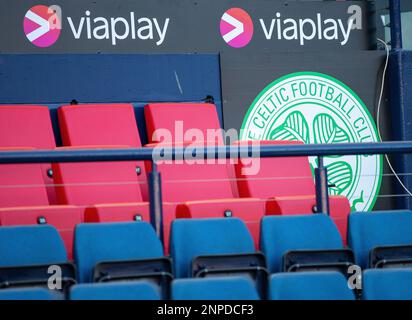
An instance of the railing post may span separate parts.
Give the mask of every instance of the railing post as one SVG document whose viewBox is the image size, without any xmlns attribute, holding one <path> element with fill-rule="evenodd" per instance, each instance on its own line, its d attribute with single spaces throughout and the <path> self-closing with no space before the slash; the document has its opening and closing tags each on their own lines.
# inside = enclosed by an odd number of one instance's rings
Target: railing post
<svg viewBox="0 0 412 320">
<path fill-rule="evenodd" d="M 161 176 L 157 169 L 157 165 L 155 161 L 152 161 L 152 169 L 149 175 L 149 187 L 150 209 L 150 216 L 151 222 L 160 240 L 164 244 L 163 222 L 162 201 L 161 180 Z"/>
<path fill-rule="evenodd" d="M 390 0 L 390 15 L 391 37 L 391 44 L 392 50 L 397 50 L 402 49 L 403 45 L 402 36 L 401 15 L 401 13 L 400 0 Z"/>
<path fill-rule="evenodd" d="M 323 158 L 322 156 L 318 156 L 318 166 L 315 170 L 316 193 L 316 200 L 317 212 L 326 214 L 330 216 L 329 205 L 328 187 L 327 174 L 327 169 L 324 165 Z"/>
</svg>

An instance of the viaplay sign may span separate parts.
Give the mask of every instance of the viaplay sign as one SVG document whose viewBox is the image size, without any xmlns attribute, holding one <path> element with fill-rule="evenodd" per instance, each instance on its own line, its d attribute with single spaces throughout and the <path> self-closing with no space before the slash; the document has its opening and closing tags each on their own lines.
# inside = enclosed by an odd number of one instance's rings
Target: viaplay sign
<svg viewBox="0 0 412 320">
<path fill-rule="evenodd" d="M 125 0 L 118 6 L 109 1 L 94 2 L 73 0 L 67 1 L 57 1 L 51 4 L 39 3 L 35 5 L 30 0 L 30 6 L 25 6 L 29 1 L 22 0 L 17 3 L 9 3 L 7 10 L 1 10 L 0 17 L 4 22 L 10 19 L 10 12 L 16 12 L 13 18 L 24 17 L 18 30 L 9 27 L 1 30 L 19 34 L 14 41 L 6 41 L 2 43 L 3 51 L 30 48 L 27 44 L 43 48 L 52 47 L 57 51 L 65 49 L 73 52 L 99 50 L 145 50 L 149 48 L 153 50 L 192 51 L 219 51 L 231 49 L 248 49 L 252 50 L 269 48 L 276 49 L 304 49 L 316 46 L 320 48 L 354 48 L 366 49 L 367 45 L 364 29 L 366 25 L 364 4 L 357 2 L 330 5 L 314 3 L 282 3 L 262 1 L 237 1 L 237 7 L 230 7 L 223 1 L 210 0 L 197 2 L 182 0 L 179 6 L 171 3 L 166 5 L 161 1 L 133 1 Z M 2 35 L 6 40 L 13 37 Z M 25 42 L 20 42 L 25 34 Z"/>
<path fill-rule="evenodd" d="M 37 5 L 27 11 L 24 22 L 26 35 L 29 41 L 38 46 L 49 46 L 54 43 L 63 26 L 59 21 L 64 21 L 71 32 L 72 37 L 77 40 L 109 41 L 114 47 L 121 41 L 129 38 L 133 40 L 153 41 L 157 47 L 164 43 L 168 32 L 169 24 L 173 24 L 172 18 L 159 19 L 155 17 L 140 17 L 134 12 L 129 12 L 126 16 L 112 17 L 95 15 L 89 10 L 85 10 L 84 15 L 76 18 L 69 16 L 64 19 L 62 8 L 56 4 L 49 7 L 42 5 Z M 258 31 L 264 34 L 265 39 L 269 41 L 283 40 L 288 41 L 296 41 L 302 47 L 307 42 L 315 39 L 329 41 L 335 41 L 342 46 L 347 44 L 353 30 L 362 30 L 362 8 L 358 5 L 351 5 L 347 12 L 348 16 L 344 19 L 323 18 L 321 13 L 316 13 L 315 17 L 307 17 L 299 19 L 295 19 L 285 16 L 284 18 L 280 12 L 275 12 L 275 17 L 269 20 L 262 18 L 256 18 Z M 235 48 L 241 48 L 249 44 L 253 36 L 254 28 L 254 23 L 250 15 L 243 8 L 231 8 L 224 13 L 220 20 L 220 29 L 223 40 L 229 45 Z M 27 33 L 26 26 L 30 23 L 39 25 L 35 32 Z M 33 42 L 30 35 L 34 33 L 38 36 Z M 53 32 L 53 41 L 47 40 Z"/>
</svg>

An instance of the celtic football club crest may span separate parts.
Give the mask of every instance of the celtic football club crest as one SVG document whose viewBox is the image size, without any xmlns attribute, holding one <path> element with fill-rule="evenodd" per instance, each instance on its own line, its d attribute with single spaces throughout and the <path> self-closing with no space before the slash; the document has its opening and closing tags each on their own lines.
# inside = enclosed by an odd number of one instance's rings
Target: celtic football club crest
<svg viewBox="0 0 412 320">
<path fill-rule="evenodd" d="M 289 74 L 273 82 L 260 93 L 249 109 L 242 124 L 241 135 L 241 140 L 282 140 L 301 141 L 305 143 L 325 144 L 334 143 L 352 143 L 375 142 L 379 140 L 375 123 L 362 100 L 346 85 L 334 78 L 324 74 L 309 72 Z M 328 170 L 328 179 L 331 186 L 330 193 L 334 195 L 345 195 L 349 200 L 353 211 L 368 211 L 372 209 L 379 193 L 382 174 L 382 156 L 372 155 L 360 155 L 356 156 L 333 156 L 325 157 L 325 163 Z M 316 158 L 309 158 L 312 168 L 317 167 Z"/>
</svg>

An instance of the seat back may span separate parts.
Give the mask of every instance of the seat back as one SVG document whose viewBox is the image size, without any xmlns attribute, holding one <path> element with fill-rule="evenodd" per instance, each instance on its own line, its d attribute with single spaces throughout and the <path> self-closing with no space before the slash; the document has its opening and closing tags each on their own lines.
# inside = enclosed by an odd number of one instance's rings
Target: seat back
<svg viewBox="0 0 412 320">
<path fill-rule="evenodd" d="M 46 225 L 40 226 L 27 226 L 5 227 L 0 227 L 0 267 L 24 266 L 35 265 L 61 263 L 67 262 L 67 253 L 60 235 L 54 227 Z"/>
<path fill-rule="evenodd" d="M 315 187 L 309 162 L 307 157 L 275 157 L 269 158 L 240 159 L 235 167 L 238 188 L 240 197 L 252 197 L 265 198 L 296 195 L 300 196 L 311 195 L 315 195 Z M 300 145 L 304 143 L 296 141 L 260 141 L 260 146 L 275 145 Z M 250 161 L 258 161 L 259 170 L 253 175 L 245 175 L 246 169 L 256 165 Z M 248 141 L 239 141 L 234 145 L 247 146 Z"/>
<path fill-rule="evenodd" d="M 70 292 L 70 300 L 159 300 L 160 296 L 156 288 L 153 284 L 143 281 L 130 281 L 132 282 L 110 283 L 82 284 L 73 286 Z"/>
<path fill-rule="evenodd" d="M 52 165 L 56 183 L 57 196 L 60 204 L 83 205 L 88 205 L 110 203 L 133 202 L 142 202 L 142 197 L 140 183 L 138 179 L 139 173 L 135 162 L 85 162 L 81 163 L 56 163 Z M 79 148 L 71 147 L 59 148 L 61 150 L 73 150 Z M 100 147 L 92 146 L 88 148 L 102 148 Z M 122 146 L 112 147 L 115 148 Z"/>
<path fill-rule="evenodd" d="M 239 277 L 220 277 L 218 278 L 186 279 L 181 279 L 175 280 L 172 284 L 172 299 L 175 300 L 260 300 L 254 284 L 249 278 Z"/>
<path fill-rule="evenodd" d="M 58 116 L 63 144 L 67 146 L 113 145 L 128 145 L 132 147 L 141 147 L 141 144 L 134 112 L 133 105 L 129 104 L 87 104 L 85 105 L 71 105 L 63 106 L 58 109 Z"/>
<path fill-rule="evenodd" d="M 0 166 L 0 207 L 34 206 L 39 205 L 48 205 L 49 201 L 43 176 L 41 164 L 4 164 Z M 4 148 L 0 147 L 0 155 L 2 151 L 29 151 L 34 149 L 28 148 Z"/>
<path fill-rule="evenodd" d="M 0 105 L 0 147 L 31 147 L 41 149 L 51 149 L 55 148 L 55 142 L 49 111 L 49 109 L 45 106 L 15 105 Z"/>
<path fill-rule="evenodd" d="M 232 254 L 255 253 L 253 240 L 245 224 L 240 219 L 234 218 L 218 219 L 177 219 L 172 224 L 171 239 L 170 244 L 175 276 L 178 278 L 191 277 L 191 264 L 194 258 L 198 256 L 205 255 Z"/>
<path fill-rule="evenodd" d="M 77 147 L 104 146 L 128 146 L 134 148 L 139 148 L 142 146 L 136 121 L 133 104 L 82 104 L 80 105 L 73 105 L 63 106 L 58 109 L 58 115 L 63 145 Z M 134 162 L 134 166 L 140 168 L 140 172 L 138 178 L 143 199 L 147 200 L 148 196 L 146 175 L 144 162 Z M 116 165 L 107 165 L 115 170 Z M 118 189 L 120 194 L 125 190 Z M 95 163 L 90 165 L 94 167 Z M 125 201 L 120 199 L 119 201 Z"/>
<path fill-rule="evenodd" d="M 349 287 L 346 279 L 344 275 L 338 272 L 300 272 L 298 273 L 280 273 L 271 276 L 269 286 L 269 299 L 274 300 L 354 300 L 355 296 L 353 292 Z"/>
<path fill-rule="evenodd" d="M 217 162 L 207 163 L 207 159 L 200 163 L 196 163 L 190 159 L 189 162 L 186 160 L 168 161 L 161 161 L 157 163 L 157 168 L 162 177 L 162 197 L 164 201 L 171 202 L 197 201 L 215 199 L 229 199 L 234 197 L 234 195 L 228 173 L 228 165 L 224 162 L 219 163 Z M 144 147 L 158 148 L 159 152 L 164 148 L 177 147 L 186 147 L 186 150 L 195 150 L 200 151 L 204 148 L 204 143 L 183 143 L 169 144 L 163 143 L 161 144 L 149 144 Z M 151 171 L 151 164 L 147 162 L 147 171 Z"/>
<path fill-rule="evenodd" d="M 57 298 L 51 291 L 44 288 L 38 288 L 34 287 L 32 288 L 26 288 L 8 289 L 4 289 L 0 290 L 0 301 L 3 300 L 53 300 Z"/>
<path fill-rule="evenodd" d="M 363 299 L 370 300 L 412 300 L 412 269 L 370 269 L 364 271 L 362 279 Z"/>
<path fill-rule="evenodd" d="M 160 241 L 151 225 L 145 222 L 133 222 L 129 223 L 90 223 L 78 225 L 75 230 L 74 247 L 74 256 L 78 270 L 78 278 L 79 282 L 92 282 L 93 270 L 97 263 L 104 262 L 126 260 L 132 260 L 156 258 L 163 256 L 163 249 Z"/>
<path fill-rule="evenodd" d="M 27 147 L 39 149 L 52 149 L 56 147 L 55 140 L 48 107 L 44 106 L 16 105 L 2 105 L 0 108 L 0 148 L 6 148 Z M 47 203 L 56 204 L 56 196 L 53 184 L 53 178 L 48 173 L 50 168 L 50 164 L 37 165 L 41 168 L 41 172 L 46 188 L 48 199 Z M 19 205 L 26 205 L 26 203 L 22 203 Z M 5 169 L 10 170 L 15 171 L 12 169 Z"/>
<path fill-rule="evenodd" d="M 144 107 L 148 139 L 150 143 L 167 142 L 167 143 L 176 142 L 192 141 L 195 139 L 205 141 L 212 140 L 219 144 L 223 144 L 223 137 L 221 132 L 219 131 L 216 136 L 208 136 L 208 130 L 218 130 L 221 128 L 215 104 L 201 103 L 154 103 L 149 104 Z"/>
<path fill-rule="evenodd" d="M 383 211 L 381 212 L 371 212 L 353 213 L 349 216 L 348 237 L 348 245 L 354 250 L 356 264 L 363 268 L 369 268 L 369 255 L 371 250 L 376 247 L 383 246 L 412 245 L 412 212 L 408 211 Z"/>
<path fill-rule="evenodd" d="M 343 249 L 343 243 L 338 230 L 331 218 L 323 214 L 314 214 L 312 215 L 282 216 L 270 216 L 262 218 L 261 229 L 261 249 L 266 256 L 268 264 L 269 271 L 273 273 L 281 271 L 284 254 L 292 250 L 318 250 L 339 249 Z"/>
</svg>

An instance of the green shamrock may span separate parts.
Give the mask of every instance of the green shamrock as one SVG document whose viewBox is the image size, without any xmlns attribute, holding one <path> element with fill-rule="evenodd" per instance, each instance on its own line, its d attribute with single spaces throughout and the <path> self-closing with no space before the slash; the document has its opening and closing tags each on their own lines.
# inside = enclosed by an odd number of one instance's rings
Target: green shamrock
<svg viewBox="0 0 412 320">
<path fill-rule="evenodd" d="M 349 136 L 335 121 L 329 114 L 319 114 L 314 118 L 312 126 L 313 132 L 312 140 L 309 131 L 309 126 L 302 113 L 298 111 L 294 111 L 289 115 L 281 125 L 272 131 L 269 137 L 272 140 L 278 140 L 301 141 L 305 143 L 313 142 L 318 144 L 337 143 L 346 143 L 350 142 Z M 328 173 L 328 179 L 331 186 L 329 189 L 331 195 L 341 195 L 349 188 L 353 180 L 353 172 L 352 168 L 347 162 L 340 160 L 341 156 L 330 156 L 324 158 L 335 159 L 326 166 Z M 312 172 L 313 168 L 311 164 Z"/>
<path fill-rule="evenodd" d="M 297 141 L 301 141 L 305 143 L 309 143 L 309 128 L 307 123 L 302 113 L 298 111 L 294 111 L 285 120 L 283 124 L 271 132 L 270 136 L 270 140 Z"/>
</svg>

